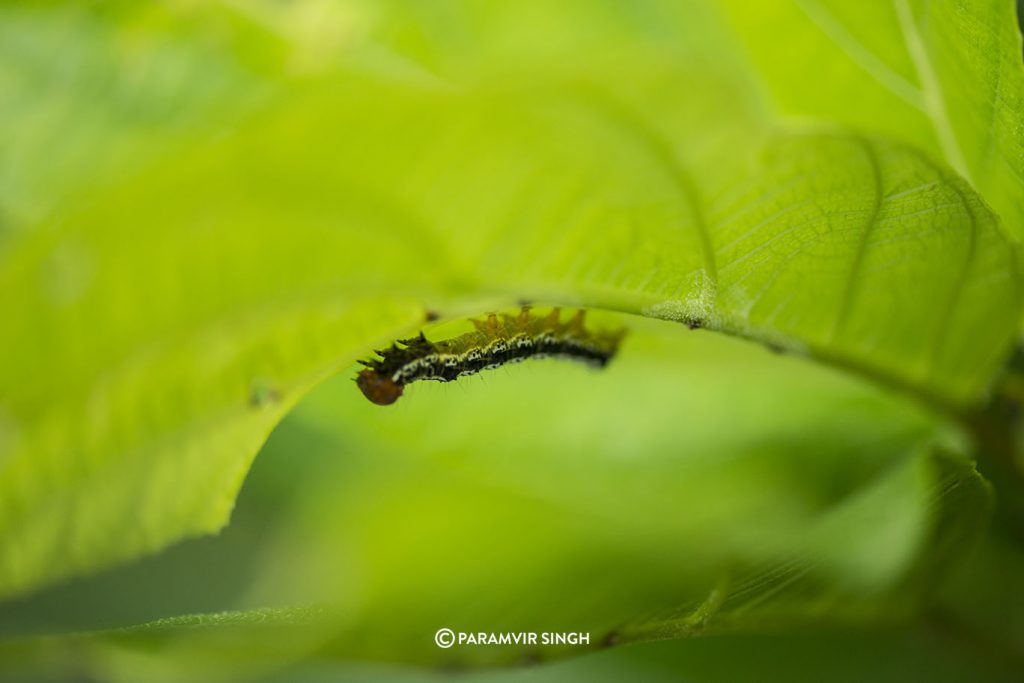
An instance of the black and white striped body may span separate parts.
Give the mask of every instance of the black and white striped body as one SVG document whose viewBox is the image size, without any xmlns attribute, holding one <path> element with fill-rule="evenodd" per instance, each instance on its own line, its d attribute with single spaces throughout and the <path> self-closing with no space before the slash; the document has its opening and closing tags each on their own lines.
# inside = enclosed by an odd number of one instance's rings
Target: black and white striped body
<svg viewBox="0 0 1024 683">
<path fill-rule="evenodd" d="M 559 338 L 549 333 L 532 338 L 522 334 L 509 339 L 499 339 L 479 348 L 473 348 L 462 353 L 445 353 L 440 347 L 437 352 L 410 361 L 395 370 L 391 376 L 393 382 L 405 384 L 420 380 L 451 381 L 483 371 L 533 358 L 562 358 L 580 361 L 597 368 L 604 367 L 611 357 L 612 353 L 570 338 Z"/>
</svg>

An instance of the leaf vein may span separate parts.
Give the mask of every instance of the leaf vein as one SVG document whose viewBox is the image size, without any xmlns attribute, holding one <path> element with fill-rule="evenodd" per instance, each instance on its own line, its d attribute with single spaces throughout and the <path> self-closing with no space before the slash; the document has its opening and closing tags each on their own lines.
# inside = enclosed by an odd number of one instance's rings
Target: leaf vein
<svg viewBox="0 0 1024 683">
<path fill-rule="evenodd" d="M 800 0 L 797 5 L 804 13 L 838 48 L 886 89 L 919 111 L 926 111 L 925 98 L 921 90 L 887 65 L 884 61 L 864 45 L 820 4 L 806 0 Z"/>
<path fill-rule="evenodd" d="M 882 177 L 880 165 L 871 144 L 863 138 L 857 138 L 862 146 L 870 167 L 875 190 L 873 206 L 860 236 L 847 278 L 840 297 L 840 302 L 830 337 L 834 343 L 848 322 L 853 300 L 859 283 L 864 259 L 870 238 L 877 224 L 882 205 L 884 203 Z"/>
<path fill-rule="evenodd" d="M 976 246 L 978 239 L 978 219 L 969 200 L 955 182 L 950 182 L 949 186 L 958 196 L 962 202 L 970 222 L 971 227 L 963 265 L 959 271 L 947 304 L 941 310 L 936 330 L 933 337 L 924 377 L 930 380 L 934 378 L 939 367 L 939 357 L 948 340 L 950 329 L 949 322 L 960 303 L 962 294 L 966 287 L 968 276 L 977 251 Z"/>
<path fill-rule="evenodd" d="M 923 89 L 926 112 L 932 124 L 947 162 L 973 185 L 969 170 L 953 129 L 946 106 L 946 101 L 938 78 L 907 0 L 894 0 L 901 34 L 913 61 Z"/>
</svg>

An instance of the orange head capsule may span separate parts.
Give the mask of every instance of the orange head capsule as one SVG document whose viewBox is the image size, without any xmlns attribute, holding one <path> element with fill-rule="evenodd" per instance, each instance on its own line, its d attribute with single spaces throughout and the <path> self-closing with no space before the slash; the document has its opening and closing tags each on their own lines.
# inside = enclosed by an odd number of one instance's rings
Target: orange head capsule
<svg viewBox="0 0 1024 683">
<path fill-rule="evenodd" d="M 358 373 L 356 380 L 358 386 L 367 399 L 378 405 L 389 405 L 395 402 L 403 393 L 404 385 L 396 383 L 389 377 L 381 375 L 371 368 L 366 368 Z"/>
</svg>

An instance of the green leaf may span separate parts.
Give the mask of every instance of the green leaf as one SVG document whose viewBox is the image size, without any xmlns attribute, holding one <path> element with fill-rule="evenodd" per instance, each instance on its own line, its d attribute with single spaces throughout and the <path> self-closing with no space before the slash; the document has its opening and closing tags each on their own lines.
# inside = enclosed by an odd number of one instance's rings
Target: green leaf
<svg viewBox="0 0 1024 683">
<path fill-rule="evenodd" d="M 112 7 L 91 10 L 77 4 L 42 9 L 9 3 L 0 9 L 0 86 L 6 95 L 0 103 L 0 117 L 6 123 L 0 131 L 0 238 L 13 238 L 65 202 L 82 202 L 90 191 L 117 183 L 189 141 L 218 130 L 267 98 L 269 84 L 256 78 L 244 53 L 220 49 L 209 34 L 217 28 L 209 22 L 186 33 L 170 25 L 169 18 L 153 11 L 124 12 Z"/>
<path fill-rule="evenodd" d="M 896 0 L 889 2 L 850 3 L 839 0 L 788 0 L 770 3 L 724 2 L 732 25 L 750 56 L 750 63 L 762 76 L 762 84 L 784 115 L 812 116 L 909 143 L 951 166 L 964 177 L 999 214 L 1004 229 L 1018 244 L 1024 236 L 1024 209 L 1020 200 L 1024 170 L 1024 134 L 1018 114 L 1024 106 L 1024 67 L 1015 4 L 1010 0 L 979 0 L 975 2 Z M 779 49 L 778 36 L 786 35 L 785 49 Z"/>
<path fill-rule="evenodd" d="M 608 7 L 581 24 L 587 2 L 556 15 L 543 39 L 532 42 L 535 6 L 463 12 L 479 38 L 460 43 L 454 26 L 403 8 L 363 19 L 370 25 L 323 46 L 332 59 L 308 61 L 306 37 L 326 37 L 359 13 L 270 36 L 227 26 L 225 39 L 203 44 L 220 58 L 197 91 L 172 89 L 141 136 L 154 144 L 114 159 L 94 186 L 82 162 L 114 142 L 132 150 L 136 108 L 116 106 L 84 141 L 73 162 L 45 171 L 47 142 L 5 153 L 4 201 L 17 228 L 0 253 L 0 304 L 8 333 L 0 343 L 0 596 L 15 596 L 163 548 L 175 540 L 222 528 L 250 463 L 271 429 L 308 389 L 379 345 L 417 329 L 431 309 L 453 320 L 528 298 L 539 303 L 612 309 L 709 327 L 852 371 L 954 415 L 981 402 L 1014 337 L 1023 294 L 1014 249 L 982 197 L 1002 211 L 985 184 L 973 187 L 928 154 L 929 145 L 884 127 L 865 133 L 832 127 L 786 125 L 760 109 L 756 92 L 708 14 L 649 5 L 628 22 Z M 772 495 L 756 469 L 722 472 L 717 491 L 751 490 L 752 498 L 721 507 L 692 489 L 695 508 L 673 507 L 674 496 L 642 498 L 607 530 L 581 540 L 623 549 L 614 568 L 625 573 L 632 534 L 659 511 L 718 511 L 721 536 L 704 538 L 672 514 L 646 552 L 678 537 L 680 555 L 705 541 L 711 564 L 734 557 L 748 541 L 738 522 L 755 517 L 770 527 L 778 555 L 804 553 L 794 539 L 813 525 L 785 485 Z M 894 511 L 893 546 L 881 545 L 864 516 L 849 525 L 887 551 L 849 575 L 852 559 L 824 542 L 814 546 L 825 596 L 858 579 L 882 590 L 897 585 L 926 543 L 937 476 L 913 473 L 941 469 L 919 445 L 928 430 L 912 429 L 899 448 L 904 464 L 877 484 Z M 121 28 L 149 16 L 131 35 L 146 45 L 166 22 L 185 15 L 207 29 L 221 24 L 185 8 L 102 14 L 15 9 L 26 35 L 50 35 L 59 18 L 86 46 L 81 68 L 97 83 L 131 83 L 135 61 L 107 55 Z M 375 412 L 347 385 L 349 396 L 331 415 L 365 439 L 364 421 L 405 440 L 437 424 L 448 425 L 433 444 L 466 457 L 488 450 L 478 434 L 446 416 L 484 409 L 450 400 L 410 408 L 419 425 L 388 426 L 403 413 Z M 14 129 L 52 134 L 36 117 L 59 92 L 59 111 L 76 111 L 96 90 L 61 91 L 32 70 L 39 54 L 29 48 L 7 52 L 24 108 Z M 515 510 L 520 492 L 501 496 L 501 488 L 525 474 L 529 496 L 543 480 L 500 461 L 483 482 L 427 478 L 467 516 L 495 496 Z M 623 434 L 639 429 L 661 457 L 674 457 L 683 436 L 671 430 L 687 396 L 621 413 Z M 652 586 L 671 574 L 679 594 L 648 594 L 633 584 L 621 598 L 621 614 L 685 603 L 721 574 L 699 565 L 691 585 L 671 566 L 653 567 Z M 519 393 L 498 401 L 484 423 L 517 427 L 507 438 L 519 454 L 521 425 L 543 422 L 545 405 L 504 425 L 496 420 L 526 394 L 555 395 L 543 372 L 522 373 Z M 606 479 L 596 501 L 578 460 L 545 495 L 601 506 L 624 473 Z M 417 475 L 391 481 L 384 499 L 414 522 L 421 507 L 439 513 Z M 758 448 L 765 433 L 731 444 L 731 396 L 707 449 L 736 458 Z M 815 430 L 779 441 L 785 451 L 837 454 L 837 441 Z M 802 430 L 823 420 L 817 390 L 788 416 L 776 397 L 760 397 Z M 171 42 L 153 64 L 180 63 L 184 73 L 205 72 L 187 40 Z M 372 596 L 401 596 L 383 555 Z M 549 416 L 576 426 L 553 452 L 589 433 L 569 409 Z M 584 555 L 589 548 L 558 545 L 577 528 L 568 524 L 540 542 Z M 646 386 L 623 377 L 614 404 L 629 403 Z M 373 507 L 374 517 L 352 510 L 363 534 L 389 517 Z M 561 406 L 586 399 L 587 387 L 566 381 Z M 454 540 L 486 536 L 486 525 L 467 525 Z M 963 488 L 981 490 L 976 474 L 957 470 Z M 677 33 L 654 20 L 681 11 Z M 770 511 L 801 516 L 800 525 L 765 516 Z M 669 374 L 669 364 L 654 364 L 643 377 Z M 235 54 L 274 55 L 269 66 Z M 552 510 L 532 509 L 538 526 Z M 859 433 L 875 412 L 848 427 Z M 412 525 L 412 542 L 430 529 Z M 382 442 L 364 442 L 377 456 Z"/>
</svg>

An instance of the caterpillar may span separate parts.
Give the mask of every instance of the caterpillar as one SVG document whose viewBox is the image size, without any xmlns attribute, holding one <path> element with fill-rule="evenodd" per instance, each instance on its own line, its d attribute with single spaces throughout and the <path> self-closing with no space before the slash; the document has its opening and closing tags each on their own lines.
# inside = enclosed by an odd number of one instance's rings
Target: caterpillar
<svg viewBox="0 0 1024 683">
<path fill-rule="evenodd" d="M 464 376 L 533 358 L 567 358 L 598 368 L 604 367 L 614 355 L 626 329 L 591 332 L 584 327 L 585 310 L 579 310 L 565 323 L 561 322 L 561 309 L 555 308 L 546 316 L 533 316 L 529 306 L 523 306 L 518 315 L 489 313 L 484 320 L 471 319 L 475 329 L 458 337 L 434 342 L 428 340 L 422 331 L 416 337 L 395 342 L 390 348 L 376 351 L 380 358 L 359 361 L 364 367 L 354 380 L 366 398 L 378 405 L 391 405 L 401 396 L 406 385 L 419 380 L 452 381 Z"/>
</svg>

